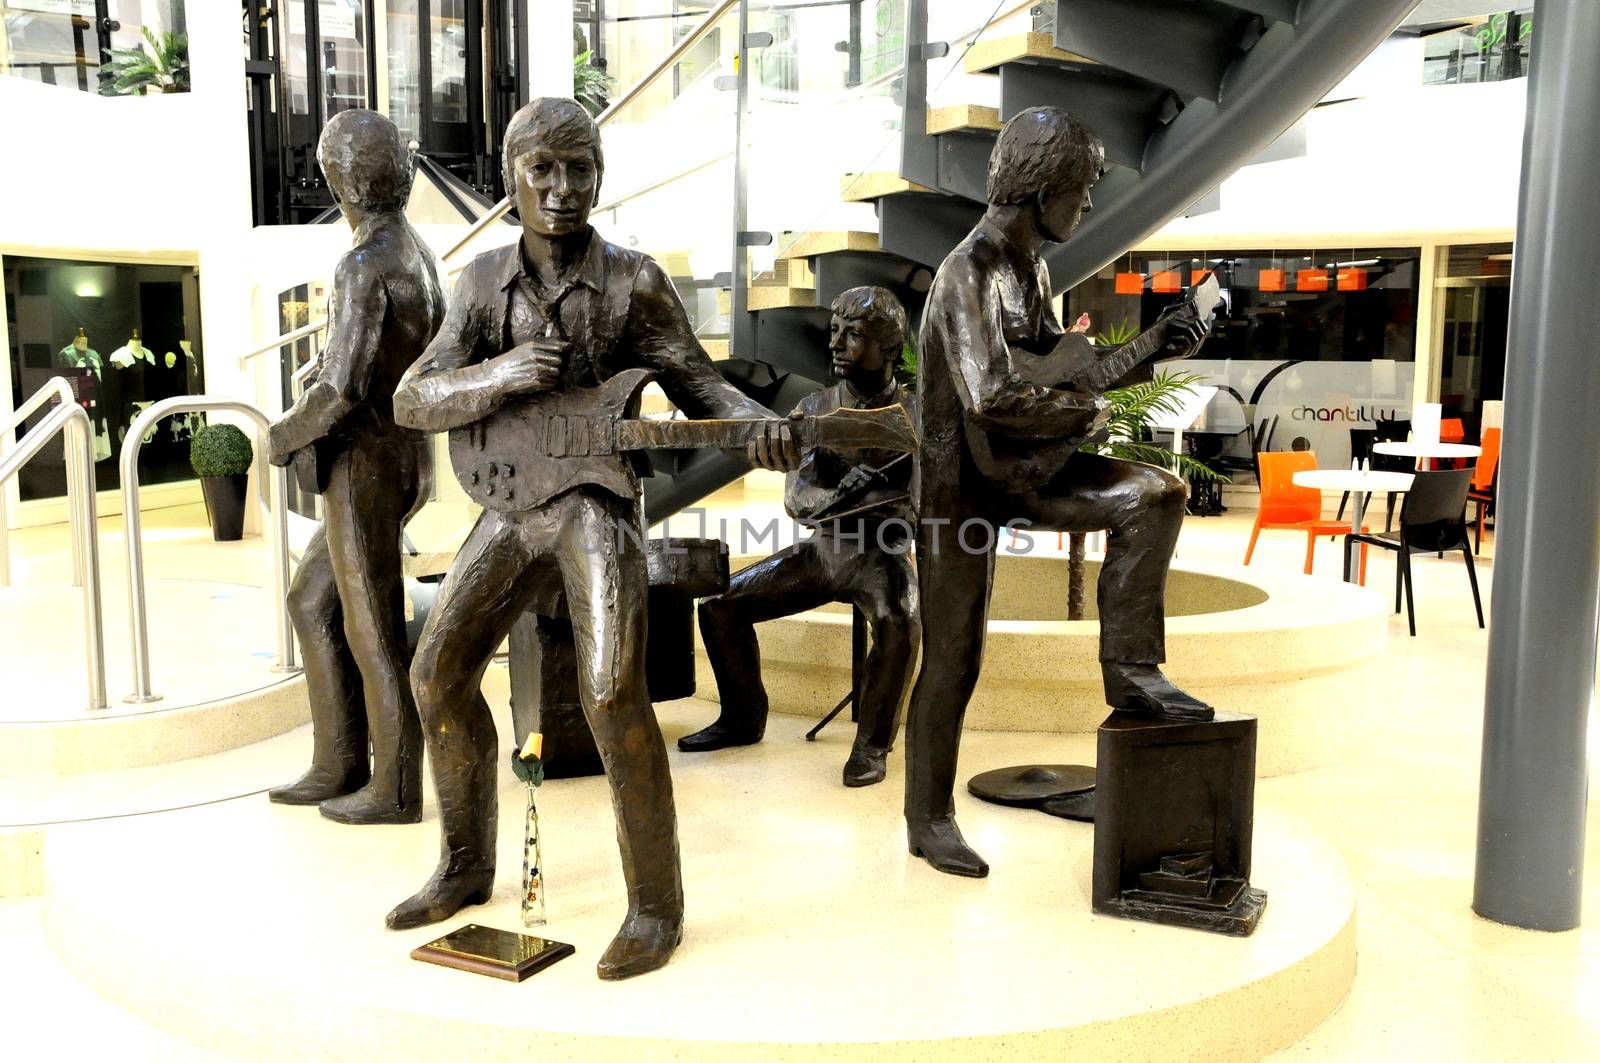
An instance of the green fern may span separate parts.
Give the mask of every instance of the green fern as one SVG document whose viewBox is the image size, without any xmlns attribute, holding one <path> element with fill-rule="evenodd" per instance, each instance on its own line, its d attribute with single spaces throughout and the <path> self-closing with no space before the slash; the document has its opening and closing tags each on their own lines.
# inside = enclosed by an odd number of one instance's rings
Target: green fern
<svg viewBox="0 0 1600 1063">
<path fill-rule="evenodd" d="M 1118 346 L 1129 342 L 1137 336 L 1139 329 L 1125 316 L 1120 323 L 1109 326 L 1103 331 L 1094 337 L 1094 343 L 1103 346 Z"/>
<path fill-rule="evenodd" d="M 152 88 L 161 93 L 186 92 L 191 90 L 187 34 L 165 32 L 159 42 L 148 27 L 142 27 L 141 31 L 153 53 L 147 53 L 142 43 L 131 49 L 114 49 L 102 75 L 101 94 L 106 95 L 145 95 Z"/>
<path fill-rule="evenodd" d="M 1109 438 L 1087 442 L 1079 449 L 1171 469 L 1175 458 L 1178 474 L 1184 478 L 1227 483 L 1229 478 L 1194 458 L 1145 442 L 1153 420 L 1162 415 L 1177 412 L 1189 388 L 1203 382 L 1205 378 L 1197 374 L 1161 371 L 1149 381 L 1109 390 L 1105 394 L 1111 416 L 1106 426 Z"/>
<path fill-rule="evenodd" d="M 573 62 L 574 99 L 592 116 L 598 116 L 607 106 L 609 89 L 615 80 L 599 67 L 592 64 L 593 51 L 587 50 L 575 56 Z"/>
</svg>

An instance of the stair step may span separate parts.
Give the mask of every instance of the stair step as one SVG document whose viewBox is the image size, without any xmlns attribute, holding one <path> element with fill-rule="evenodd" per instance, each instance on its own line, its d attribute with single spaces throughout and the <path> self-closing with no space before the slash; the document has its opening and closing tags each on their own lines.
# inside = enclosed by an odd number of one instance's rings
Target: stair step
<svg viewBox="0 0 1600 1063">
<path fill-rule="evenodd" d="M 730 358 L 730 340 L 724 336 L 720 338 L 700 338 L 699 342 L 713 361 L 722 361 Z"/>
<path fill-rule="evenodd" d="M 1175 117 L 1182 105 L 1170 88 L 1103 66 L 1067 68 L 1051 64 L 1013 63 L 1001 68 L 1001 113 L 1010 116 L 1030 107 L 1050 105 L 1064 106 L 1096 132 L 1104 145 L 1109 163 L 1137 169 L 1141 166 L 1149 136 L 1161 125 Z"/>
<path fill-rule="evenodd" d="M 980 105 L 963 104 L 947 107 L 929 108 L 926 120 L 926 132 L 931 135 L 964 130 L 999 131 L 1002 127 L 999 109 Z"/>
<path fill-rule="evenodd" d="M 898 173 L 882 171 L 846 174 L 841 178 L 841 197 L 846 202 L 870 202 L 892 194 L 912 192 L 928 193 L 934 190 L 901 177 Z"/>
<path fill-rule="evenodd" d="M 1022 34 L 978 41 L 963 56 L 963 69 L 970 74 L 993 74 L 1004 64 L 1026 59 L 1052 60 L 1060 62 L 1081 63 L 1092 62 L 1088 58 L 1057 46 L 1050 34 L 1029 32 Z"/>
<path fill-rule="evenodd" d="M 1222 0 L 1227 6 L 1234 7 L 1246 12 L 1257 14 L 1274 21 L 1293 23 L 1296 17 L 1299 0 Z"/>
<path fill-rule="evenodd" d="M 777 257 L 779 261 L 810 258 L 817 255 L 845 251 L 875 252 L 881 250 L 878 233 L 855 231 L 815 231 L 801 234 L 786 245 Z"/>
<path fill-rule="evenodd" d="M 1135 5 L 1119 0 L 1077 0 L 1058 7 L 1054 41 L 1057 46 L 1126 72 L 1170 87 L 1185 98 L 1219 99 L 1222 79 L 1229 66 L 1255 41 L 1249 29 L 1260 24 L 1259 16 L 1212 0 L 1143 0 Z"/>
</svg>

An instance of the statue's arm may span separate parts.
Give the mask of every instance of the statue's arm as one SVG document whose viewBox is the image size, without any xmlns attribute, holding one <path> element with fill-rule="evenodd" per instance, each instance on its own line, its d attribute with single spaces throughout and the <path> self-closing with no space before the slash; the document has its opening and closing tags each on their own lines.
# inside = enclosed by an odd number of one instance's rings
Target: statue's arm
<svg viewBox="0 0 1600 1063">
<path fill-rule="evenodd" d="M 269 458 L 274 464 L 287 465 L 295 452 L 328 436 L 366 398 L 381 339 L 389 299 L 379 267 L 367 252 L 358 248 L 346 254 L 335 269 L 334 302 L 328 343 L 321 356 L 313 381 L 292 407 L 270 427 Z"/>
<path fill-rule="evenodd" d="M 720 375 L 695 337 L 678 295 L 663 270 L 653 260 L 645 259 L 634 281 L 625 332 L 640 363 L 656 373 L 658 382 L 671 402 L 692 418 L 773 418 L 775 414 L 737 389 Z"/>
<path fill-rule="evenodd" d="M 946 356 L 956 361 L 954 377 L 967 416 L 981 428 L 1019 437 L 1056 438 L 1074 434 L 1082 425 L 1084 412 L 1099 409 L 1100 401 L 1080 393 L 1034 384 L 1023 379 L 1015 370 L 1012 351 L 1003 334 L 999 295 L 992 290 L 992 281 L 970 263 L 951 262 L 955 270 L 944 290 L 943 304 L 934 311 L 943 315 Z"/>
<path fill-rule="evenodd" d="M 425 431 L 445 431 L 481 420 L 525 388 L 515 369 L 527 359 L 516 349 L 479 362 L 479 338 L 487 333 L 482 324 L 493 312 L 494 294 L 473 262 L 462 274 L 452 295 L 444 322 L 424 353 L 404 374 L 394 394 L 395 420 L 402 426 Z"/>
</svg>

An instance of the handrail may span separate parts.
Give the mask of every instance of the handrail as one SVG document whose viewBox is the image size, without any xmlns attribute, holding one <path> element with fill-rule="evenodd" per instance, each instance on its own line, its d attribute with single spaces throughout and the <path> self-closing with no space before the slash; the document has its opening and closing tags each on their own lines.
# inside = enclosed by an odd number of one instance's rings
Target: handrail
<svg viewBox="0 0 1600 1063">
<path fill-rule="evenodd" d="M 61 431 L 77 438 L 66 447 L 68 461 L 79 465 L 76 475 L 68 475 L 70 505 L 75 501 L 80 510 L 77 523 L 81 536 L 75 546 L 83 552 L 84 574 L 82 578 L 88 685 L 91 711 L 107 708 L 103 623 L 101 614 L 100 573 L 93 460 L 92 425 L 87 413 L 75 400 L 59 405 L 24 435 L 23 439 L 0 462 L 0 487 L 13 476 Z"/>
<path fill-rule="evenodd" d="M 143 440 L 157 422 L 171 414 L 213 411 L 235 412 L 249 417 L 258 429 L 257 447 L 258 457 L 264 454 L 271 422 L 257 407 L 240 401 L 202 396 L 177 396 L 159 401 L 142 411 L 129 427 L 122 446 L 120 461 L 128 571 L 130 622 L 135 689 L 124 701 L 142 704 L 160 699 L 151 689 L 138 473 L 138 459 Z M 296 671 L 294 635 L 288 611 L 286 592 L 289 580 L 287 479 L 285 469 L 270 466 L 272 509 L 271 551 L 274 557 L 272 606 L 275 615 L 278 659 L 276 671 Z"/>
<path fill-rule="evenodd" d="M 78 444 L 75 436 L 64 437 L 69 524 L 74 583 L 81 586 L 84 578 L 84 539 L 77 509 L 69 502 L 82 486 L 79 481 L 83 466 L 71 448 Z M 65 377 L 56 376 L 49 380 L 9 415 L 0 431 L 0 439 L 9 439 L 12 431 L 53 397 L 63 405 L 78 405 L 78 397 Z M 0 491 L 0 587 L 10 584 L 9 531 L 4 491 Z"/>
<path fill-rule="evenodd" d="M 240 357 L 239 362 L 241 367 L 254 358 L 277 350 L 285 345 L 313 335 L 327 327 L 330 319 L 325 317 L 309 323 L 290 332 L 282 334 L 266 344 Z"/>
<path fill-rule="evenodd" d="M 648 72 L 607 106 L 596 119 L 596 125 L 602 128 L 620 111 L 640 95 L 705 37 L 722 17 L 739 5 L 742 0 L 724 0 L 714 8 Z M 505 215 L 511 209 L 511 197 L 505 196 L 495 204 L 470 227 L 466 234 L 443 254 L 442 259 L 447 262 L 485 230 Z M 742 42 L 738 50 L 743 53 Z"/>
</svg>

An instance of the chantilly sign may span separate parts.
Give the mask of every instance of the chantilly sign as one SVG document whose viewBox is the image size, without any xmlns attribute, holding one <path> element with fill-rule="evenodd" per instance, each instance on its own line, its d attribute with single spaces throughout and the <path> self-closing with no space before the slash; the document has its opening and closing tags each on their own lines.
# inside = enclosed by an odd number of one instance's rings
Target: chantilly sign
<svg viewBox="0 0 1600 1063">
<path fill-rule="evenodd" d="M 1332 407 L 1315 407 L 1304 405 L 1294 408 L 1291 414 L 1292 418 L 1297 421 L 1309 420 L 1322 422 L 1343 421 L 1360 424 L 1397 420 L 1400 411 L 1393 407 L 1384 408 L 1362 404 L 1354 406 Z"/>
</svg>

